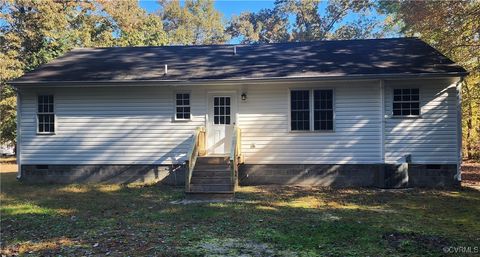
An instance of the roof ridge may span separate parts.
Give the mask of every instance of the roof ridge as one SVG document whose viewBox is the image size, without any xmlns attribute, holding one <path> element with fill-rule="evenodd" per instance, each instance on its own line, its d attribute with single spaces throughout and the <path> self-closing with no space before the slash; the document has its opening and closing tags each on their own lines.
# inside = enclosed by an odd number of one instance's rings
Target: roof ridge
<svg viewBox="0 0 480 257">
<path fill-rule="evenodd" d="M 420 38 L 416 37 L 392 37 L 390 38 L 378 38 L 356 39 L 337 39 L 323 40 L 301 41 L 278 42 L 270 43 L 262 43 L 240 44 L 213 44 L 191 45 L 174 45 L 152 46 L 122 46 L 100 47 L 74 47 L 71 51 L 75 50 L 92 49 L 120 49 L 135 48 L 139 49 L 144 48 L 189 48 L 212 47 L 231 47 L 235 46 L 239 47 L 248 46 L 256 46 L 275 45 L 279 45 L 310 44 L 317 43 L 340 42 L 368 41 L 378 41 L 401 40 L 419 40 L 423 42 Z"/>
</svg>

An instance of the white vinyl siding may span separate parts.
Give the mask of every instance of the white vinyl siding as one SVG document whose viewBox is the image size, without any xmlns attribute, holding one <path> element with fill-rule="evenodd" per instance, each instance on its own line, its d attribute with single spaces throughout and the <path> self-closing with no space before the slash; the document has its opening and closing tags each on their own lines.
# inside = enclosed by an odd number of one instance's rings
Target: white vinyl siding
<svg viewBox="0 0 480 257">
<path fill-rule="evenodd" d="M 457 145 L 457 132 L 456 91 L 455 86 L 451 81 L 444 79 L 431 80 L 423 79 L 424 80 L 401 81 L 385 81 L 385 113 L 389 116 L 386 120 L 385 127 L 385 161 L 388 163 L 396 163 L 404 161 L 404 156 L 408 154 L 412 155 L 412 162 L 425 164 L 432 163 L 449 163 L 454 164 L 458 162 Z M 419 88 L 420 96 L 420 117 L 394 117 L 392 109 L 393 90 L 398 88 Z"/>
<path fill-rule="evenodd" d="M 208 109 L 206 99 L 210 92 L 236 92 L 236 124 L 242 128 L 242 149 L 247 164 L 361 164 L 382 163 L 382 149 L 384 148 L 386 162 L 402 162 L 404 154 L 411 154 L 414 163 L 457 163 L 457 117 L 455 88 L 444 80 L 384 81 L 384 108 L 386 116 L 383 148 L 381 132 L 382 100 L 379 80 L 366 81 L 345 81 L 333 82 L 264 84 L 209 86 L 198 85 L 179 87 L 151 86 L 116 87 L 21 89 L 22 99 L 20 109 L 20 145 L 23 164 L 175 164 L 184 162 L 191 143 L 191 136 L 196 127 L 206 125 Z M 333 122 L 334 131 L 323 133 L 312 131 L 297 133 L 290 130 L 289 91 L 296 89 L 333 89 L 334 95 L 333 107 L 335 115 Z M 421 116 L 416 118 L 391 118 L 393 88 L 415 87 L 420 89 Z M 55 94 L 56 134 L 48 136 L 37 135 L 37 97 L 42 91 Z M 175 94 L 178 90 L 190 92 L 191 119 L 184 122 L 175 122 Z M 247 101 L 240 101 L 241 92 L 246 92 Z"/>
<path fill-rule="evenodd" d="M 174 111 L 172 106 L 174 106 L 173 89 L 166 87 L 137 87 L 54 88 L 48 90 L 55 92 L 55 99 L 57 130 L 56 134 L 46 137 L 36 135 L 36 99 L 37 93 L 33 90 L 22 90 L 21 123 L 22 143 L 22 164 L 163 164 L 180 163 L 184 161 L 191 141 L 191 135 L 197 126 L 204 125 L 205 118 L 204 114 L 205 110 L 203 97 L 195 97 L 191 99 L 192 112 L 190 121 L 177 123 L 173 121 Z M 192 95 L 203 95 L 197 91 L 193 88 Z"/>
<path fill-rule="evenodd" d="M 290 132 L 288 100 L 290 102 L 289 90 L 295 90 L 295 86 L 290 85 L 248 86 L 248 101 L 240 104 L 239 124 L 242 129 L 242 151 L 245 155 L 245 163 L 256 164 L 324 164 L 347 163 L 381 163 L 380 133 L 379 132 L 381 103 L 379 96 L 380 89 L 377 82 L 355 82 L 313 83 L 309 85 L 298 85 L 298 89 L 308 88 L 321 89 L 333 89 L 335 93 L 334 110 L 335 108 L 334 132 L 322 133 L 312 131 L 300 132 Z"/>
</svg>

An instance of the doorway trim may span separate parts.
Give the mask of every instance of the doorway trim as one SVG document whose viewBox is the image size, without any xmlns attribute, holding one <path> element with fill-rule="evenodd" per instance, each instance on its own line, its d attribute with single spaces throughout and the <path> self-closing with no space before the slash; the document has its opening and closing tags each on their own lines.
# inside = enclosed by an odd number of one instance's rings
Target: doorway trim
<svg viewBox="0 0 480 257">
<path fill-rule="evenodd" d="M 238 90 L 208 90 L 206 93 L 206 111 L 205 117 L 206 139 L 206 147 L 207 155 L 219 155 L 212 153 L 209 138 L 211 131 L 211 126 L 210 122 L 213 122 L 213 117 L 211 117 L 210 112 L 213 108 L 213 97 L 218 96 L 231 96 L 231 125 L 234 126 L 238 123 L 238 113 L 239 105 L 238 94 L 239 96 Z M 229 150 L 226 152 L 222 155 L 229 155 Z"/>
</svg>

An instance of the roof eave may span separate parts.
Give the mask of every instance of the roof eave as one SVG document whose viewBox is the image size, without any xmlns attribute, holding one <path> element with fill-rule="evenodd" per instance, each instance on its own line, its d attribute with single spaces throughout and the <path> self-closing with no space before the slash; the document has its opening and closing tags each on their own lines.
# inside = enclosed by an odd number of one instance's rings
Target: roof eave
<svg viewBox="0 0 480 257">
<path fill-rule="evenodd" d="M 170 85 L 183 85 L 204 84 L 221 83 L 219 84 L 232 83 L 232 84 L 249 82 L 276 81 L 280 80 L 287 81 L 314 81 L 319 80 L 323 81 L 334 80 L 353 80 L 376 79 L 395 79 L 430 78 L 453 77 L 463 77 L 468 75 L 468 72 L 447 72 L 442 73 L 419 73 L 397 74 L 368 74 L 346 75 L 316 76 L 269 77 L 261 78 L 250 78 L 228 79 L 205 79 L 183 80 L 170 80 L 166 79 L 160 80 L 118 80 L 66 81 L 15 81 L 7 82 L 14 87 L 33 86 L 50 86 L 54 87 L 59 86 L 113 86 L 138 84 L 145 85 L 157 85 L 161 84 Z"/>
</svg>

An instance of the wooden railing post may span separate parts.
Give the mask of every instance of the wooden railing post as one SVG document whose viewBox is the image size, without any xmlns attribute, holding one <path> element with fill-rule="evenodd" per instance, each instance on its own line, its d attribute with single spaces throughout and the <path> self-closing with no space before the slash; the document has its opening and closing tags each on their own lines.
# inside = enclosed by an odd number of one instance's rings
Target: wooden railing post
<svg viewBox="0 0 480 257">
<path fill-rule="evenodd" d="M 240 163 L 238 164 L 243 163 L 243 157 L 241 145 L 242 139 L 241 132 L 241 128 L 238 128 L 237 142 L 238 150 L 237 149 L 238 153 L 238 161 Z"/>
<path fill-rule="evenodd" d="M 190 178 L 190 170 L 189 166 L 190 162 L 188 159 L 185 163 L 185 190 L 186 192 L 190 192 L 190 180 L 189 182 Z"/>
<path fill-rule="evenodd" d="M 188 192 L 190 191 L 190 184 L 192 176 L 192 174 L 195 164 L 196 160 L 199 155 L 200 149 L 205 148 L 205 128 L 201 127 L 198 127 L 193 134 L 192 143 L 191 147 L 187 155 L 187 159 L 185 163 L 186 168 L 185 181 L 185 191 Z"/>
<path fill-rule="evenodd" d="M 232 138 L 231 150 L 230 155 L 230 167 L 231 171 L 232 183 L 234 187 L 234 192 L 238 185 L 238 169 L 239 163 L 241 160 L 241 130 L 239 127 L 235 126 L 234 128 L 234 132 Z"/>
<path fill-rule="evenodd" d="M 199 156 L 205 156 L 206 154 L 206 132 L 204 127 L 202 127 L 201 126 L 198 140 L 198 144 Z"/>
</svg>

